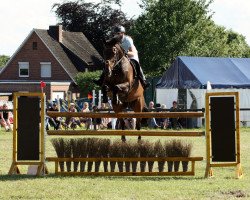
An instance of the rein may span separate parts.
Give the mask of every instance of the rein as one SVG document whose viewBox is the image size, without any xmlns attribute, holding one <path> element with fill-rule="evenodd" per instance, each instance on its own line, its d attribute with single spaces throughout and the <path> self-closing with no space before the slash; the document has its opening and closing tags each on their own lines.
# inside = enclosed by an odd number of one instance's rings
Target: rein
<svg viewBox="0 0 250 200">
<path fill-rule="evenodd" d="M 123 55 L 118 61 L 118 57 L 119 55 L 117 54 L 120 54 L 116 52 L 114 56 L 115 56 L 115 63 L 112 67 L 112 71 L 117 65 L 119 65 L 122 60 L 125 56 L 123 53 Z M 121 50 L 123 50 L 124 53 L 124 49 L 120 46 L 119 46 Z M 115 44 L 115 48 L 118 50 L 119 49 Z M 111 48 L 105 48 L 108 49 L 113 49 Z"/>
<path fill-rule="evenodd" d="M 114 69 L 118 64 L 119 66 L 119 64 L 123 58 L 125 56 L 123 56 L 113 65 L 112 70 L 114 70 Z"/>
</svg>

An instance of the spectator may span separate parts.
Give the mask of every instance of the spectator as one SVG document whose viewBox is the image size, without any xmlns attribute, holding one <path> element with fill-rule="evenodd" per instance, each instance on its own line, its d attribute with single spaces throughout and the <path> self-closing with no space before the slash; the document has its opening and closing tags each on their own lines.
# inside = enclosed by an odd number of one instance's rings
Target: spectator
<svg viewBox="0 0 250 200">
<path fill-rule="evenodd" d="M 0 112 L 0 120 L 1 126 L 3 126 L 4 127 L 6 131 L 10 131 L 12 130 L 12 126 L 10 122 L 10 115 L 7 104 L 3 104 L 2 110 L 4 111 Z"/>
<path fill-rule="evenodd" d="M 94 130 L 98 130 L 100 127 L 102 121 L 101 118 L 92 118 Z M 97 112 L 98 111 L 98 107 L 96 106 L 97 105 L 93 106 L 93 112 Z"/>
<path fill-rule="evenodd" d="M 158 122 L 159 120 L 158 124 L 161 126 L 162 129 L 167 129 L 169 125 L 169 119 L 167 118 L 159 118 Z M 161 105 L 161 109 L 162 111 L 160 112 L 165 112 L 167 111 L 163 111 L 167 109 L 167 106 L 164 104 Z"/>
<path fill-rule="evenodd" d="M 151 128 L 159 128 L 160 127 L 157 123 L 155 119 L 156 118 L 149 118 L 148 121 L 148 127 Z M 155 110 L 154 106 L 154 102 L 152 101 L 150 101 L 149 104 L 149 109 L 150 111 L 154 111 Z"/>
<path fill-rule="evenodd" d="M 81 117 L 80 120 L 81 123 L 84 123 L 86 129 L 89 129 L 92 121 L 91 118 L 89 118 Z M 81 111 L 81 112 L 85 113 L 90 112 L 89 107 L 89 103 L 88 102 L 84 102 L 83 107 Z"/>
<path fill-rule="evenodd" d="M 80 121 L 78 117 L 66 117 L 66 121 L 65 123 L 67 124 L 67 128 L 69 128 L 69 127 L 74 129 L 77 128 L 77 125 L 81 127 L 81 125 Z M 77 108 L 76 110 L 75 105 L 74 103 L 70 103 L 69 112 L 77 112 Z"/>
<path fill-rule="evenodd" d="M 110 123 L 113 130 L 116 129 L 117 119 L 118 118 L 111 118 L 111 122 L 108 123 Z M 110 99 L 108 102 L 108 109 L 112 110 L 113 108 L 112 107 L 112 103 Z"/>
<path fill-rule="evenodd" d="M 102 129 L 107 128 L 108 124 L 111 120 L 108 118 L 101 118 L 101 122 L 100 127 Z M 100 111 L 101 110 L 100 112 L 104 112 L 102 113 L 106 112 L 104 113 L 109 112 L 104 110 L 108 110 L 108 105 L 107 107 L 106 103 L 101 103 Z"/>
<path fill-rule="evenodd" d="M 170 118 L 169 120 L 172 128 L 174 129 L 178 129 L 182 128 L 181 124 L 179 120 L 181 119 L 177 118 Z M 170 108 L 170 112 L 177 112 L 179 111 L 177 102 L 175 101 L 173 101 L 172 105 L 174 105 Z"/>
<path fill-rule="evenodd" d="M 52 124 L 55 130 L 58 130 L 61 124 L 61 122 L 60 117 L 49 117 L 48 119 L 48 123 Z M 52 107 L 50 107 L 48 111 L 52 111 L 59 112 L 59 110 L 56 103 L 53 103 Z M 49 129 L 47 128 L 46 128 L 47 130 Z"/>
<path fill-rule="evenodd" d="M 136 127 L 136 118 L 126 118 L 124 119 L 125 127 L 128 129 L 133 129 L 133 131 Z"/>
</svg>

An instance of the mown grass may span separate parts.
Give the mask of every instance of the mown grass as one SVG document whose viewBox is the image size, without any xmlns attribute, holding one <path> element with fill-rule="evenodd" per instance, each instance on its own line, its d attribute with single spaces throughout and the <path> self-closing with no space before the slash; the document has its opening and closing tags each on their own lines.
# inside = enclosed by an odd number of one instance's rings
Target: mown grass
<svg viewBox="0 0 250 200">
<path fill-rule="evenodd" d="M 248 175 L 250 171 L 250 161 L 249 157 L 250 147 L 250 129 L 245 128 L 241 130 L 241 158 L 244 175 L 243 179 L 235 179 L 235 167 L 218 168 L 214 168 L 214 177 L 209 179 L 204 179 L 205 167 L 206 163 L 205 158 L 205 137 L 191 138 L 179 138 L 183 140 L 192 142 L 194 147 L 192 156 L 203 156 L 204 160 L 200 162 L 196 162 L 196 175 L 189 177 L 109 177 L 57 176 L 53 175 L 54 171 L 54 163 L 47 163 L 50 174 L 43 177 L 38 177 L 26 175 L 7 176 L 12 160 L 12 133 L 0 132 L 0 199 L 110 199 L 187 199 L 250 199 L 250 179 Z M 55 153 L 50 143 L 50 136 L 46 137 L 46 152 L 47 156 L 55 156 Z M 159 139 L 159 137 L 144 137 L 152 141 Z M 24 175 L 27 171 L 27 167 L 21 167 L 21 171 Z M 174 138 L 161 137 L 162 141 Z M 111 137 L 113 140 L 115 137 Z"/>
</svg>

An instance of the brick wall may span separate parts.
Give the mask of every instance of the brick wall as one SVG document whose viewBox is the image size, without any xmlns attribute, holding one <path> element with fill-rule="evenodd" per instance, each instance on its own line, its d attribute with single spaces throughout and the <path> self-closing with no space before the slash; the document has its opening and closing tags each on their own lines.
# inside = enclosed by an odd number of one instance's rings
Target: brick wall
<svg viewBox="0 0 250 200">
<path fill-rule="evenodd" d="M 35 32 L 33 32 L 16 54 L 11 58 L 11 62 L 8 65 L 2 72 L 0 75 L 0 93 L 10 93 L 23 91 L 36 92 L 41 92 L 40 85 L 41 80 L 48 83 L 44 89 L 47 99 L 50 99 L 52 95 L 52 92 L 57 91 L 64 91 L 66 94 L 70 86 L 64 85 L 50 85 L 49 82 L 56 82 L 60 81 L 65 82 L 71 82 L 72 80 L 52 54 Z M 41 78 L 41 69 L 40 62 L 51 62 L 51 77 L 47 78 Z M 29 62 L 29 77 L 19 77 L 19 66 L 18 62 Z M 33 42 L 37 42 L 37 50 L 33 50 Z M 10 83 L 13 82 L 27 82 L 22 84 L 20 83 Z M 34 83 L 26 83 L 30 81 Z"/>
<path fill-rule="evenodd" d="M 71 79 L 62 67 L 53 56 L 46 46 L 44 44 L 40 39 L 34 31 L 25 43 L 12 59 L 10 63 L 8 65 L 0 75 L 0 80 L 19 80 L 23 81 L 36 80 L 41 80 L 41 75 L 40 62 L 51 62 L 51 73 L 52 73 L 50 78 L 44 78 L 43 76 L 42 80 L 46 81 L 47 80 L 56 80 L 71 81 Z M 18 62 L 29 62 L 29 77 L 19 77 L 19 67 Z M 37 42 L 37 50 L 33 50 L 33 42 Z"/>
</svg>

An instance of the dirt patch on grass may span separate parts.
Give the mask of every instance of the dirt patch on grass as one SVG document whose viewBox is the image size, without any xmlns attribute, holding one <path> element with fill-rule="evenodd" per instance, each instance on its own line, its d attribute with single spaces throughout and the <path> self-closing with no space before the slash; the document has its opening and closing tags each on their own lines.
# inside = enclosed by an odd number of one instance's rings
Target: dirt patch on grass
<svg viewBox="0 0 250 200">
<path fill-rule="evenodd" d="M 250 196 L 246 194 L 247 193 L 241 190 L 234 190 L 236 191 L 231 191 L 221 192 L 221 194 L 228 196 L 232 196 L 236 198 L 245 198 Z"/>
</svg>

